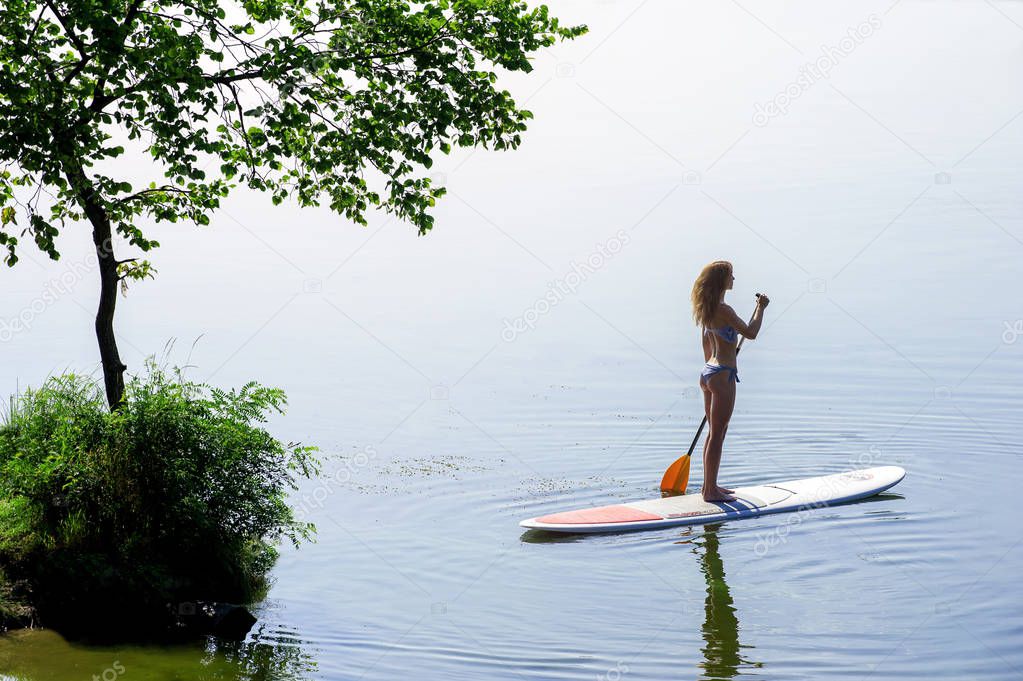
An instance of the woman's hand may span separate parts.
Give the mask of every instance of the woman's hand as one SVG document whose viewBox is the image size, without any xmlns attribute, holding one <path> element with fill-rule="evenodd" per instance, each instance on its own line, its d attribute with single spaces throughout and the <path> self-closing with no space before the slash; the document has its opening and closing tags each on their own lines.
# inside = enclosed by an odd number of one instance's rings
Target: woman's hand
<svg viewBox="0 0 1023 681">
<path fill-rule="evenodd" d="M 770 302 L 770 300 L 766 294 L 758 293 L 756 295 L 756 305 L 762 309 L 766 308 Z"/>
</svg>

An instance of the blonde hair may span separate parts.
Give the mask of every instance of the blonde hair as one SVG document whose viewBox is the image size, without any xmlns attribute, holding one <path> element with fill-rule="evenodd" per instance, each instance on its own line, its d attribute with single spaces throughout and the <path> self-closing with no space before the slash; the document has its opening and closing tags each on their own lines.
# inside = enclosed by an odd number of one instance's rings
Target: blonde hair
<svg viewBox="0 0 1023 681">
<path fill-rule="evenodd" d="M 705 327 L 711 326 L 723 293 L 726 289 L 728 278 L 732 271 L 732 265 L 729 261 L 719 260 L 710 263 L 704 267 L 696 279 L 691 292 L 692 310 L 694 320 L 697 325 Z"/>
</svg>

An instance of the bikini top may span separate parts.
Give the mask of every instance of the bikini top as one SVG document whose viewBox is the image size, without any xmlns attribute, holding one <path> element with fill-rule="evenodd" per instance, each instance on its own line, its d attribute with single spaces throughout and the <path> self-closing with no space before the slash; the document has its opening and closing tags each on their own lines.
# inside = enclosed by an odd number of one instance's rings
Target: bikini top
<svg viewBox="0 0 1023 681">
<path fill-rule="evenodd" d="M 705 328 L 704 331 L 705 334 L 711 331 L 716 333 L 725 340 L 730 343 L 735 342 L 738 335 L 734 327 L 730 325 L 725 327 L 715 328 Z"/>
</svg>

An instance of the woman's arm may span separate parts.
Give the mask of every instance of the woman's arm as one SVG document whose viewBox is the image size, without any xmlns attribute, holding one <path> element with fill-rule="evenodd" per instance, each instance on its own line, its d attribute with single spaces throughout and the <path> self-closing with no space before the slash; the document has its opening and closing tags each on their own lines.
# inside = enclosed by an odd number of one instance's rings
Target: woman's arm
<svg viewBox="0 0 1023 681">
<path fill-rule="evenodd" d="M 711 347 L 712 340 L 709 333 L 707 333 L 705 328 L 701 327 L 702 342 L 705 360 L 708 363 L 712 355 L 712 345 Z"/>
<path fill-rule="evenodd" d="M 729 324 L 735 328 L 742 335 L 751 340 L 756 338 L 761 328 L 764 310 L 769 302 L 767 295 L 758 295 L 756 305 L 751 322 L 748 324 L 740 318 L 733 308 L 726 304 L 721 304 L 721 309 Z"/>
</svg>

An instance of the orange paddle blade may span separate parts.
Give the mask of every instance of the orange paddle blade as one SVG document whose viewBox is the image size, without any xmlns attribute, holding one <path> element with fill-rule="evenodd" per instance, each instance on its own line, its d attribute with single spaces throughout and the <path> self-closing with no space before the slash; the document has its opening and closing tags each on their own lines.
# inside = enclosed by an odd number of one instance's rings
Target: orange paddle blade
<svg viewBox="0 0 1023 681">
<path fill-rule="evenodd" d="M 681 457 L 671 464 L 666 471 L 662 479 L 660 488 L 662 493 L 671 494 L 684 494 L 687 488 L 690 471 L 691 456 L 687 454 Z"/>
</svg>

